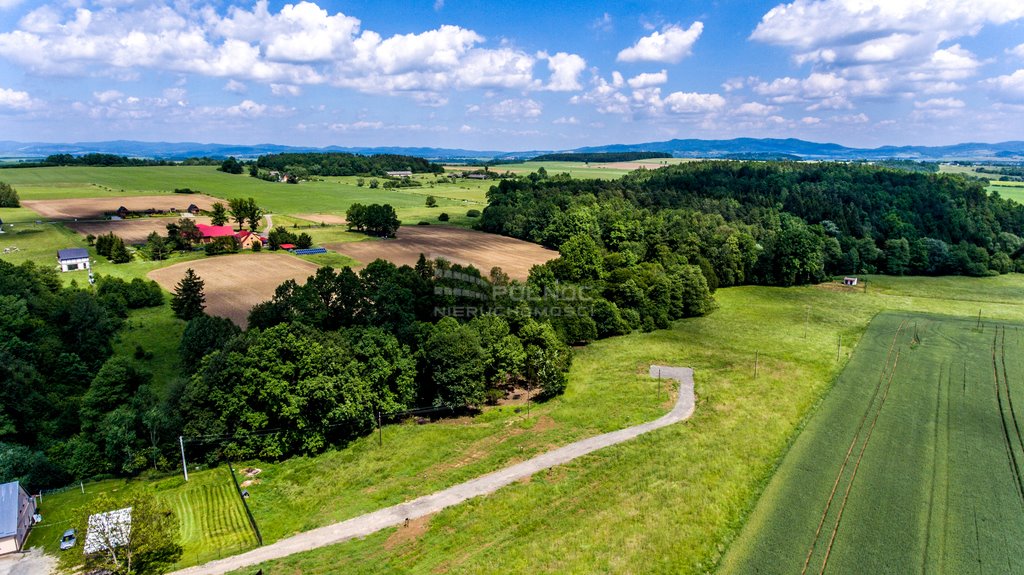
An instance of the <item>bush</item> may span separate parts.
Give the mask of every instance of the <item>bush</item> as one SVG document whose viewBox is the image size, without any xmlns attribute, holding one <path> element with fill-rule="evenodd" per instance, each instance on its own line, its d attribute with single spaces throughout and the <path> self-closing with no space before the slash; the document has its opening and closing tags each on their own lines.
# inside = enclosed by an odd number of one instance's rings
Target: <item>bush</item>
<svg viewBox="0 0 1024 575">
<path fill-rule="evenodd" d="M 232 253 L 236 253 L 240 251 L 240 245 L 238 240 L 232 236 L 216 237 L 213 242 L 206 244 L 204 248 L 207 256 L 209 256 Z"/>
<path fill-rule="evenodd" d="M 425 221 L 422 220 L 417 223 L 417 225 L 423 226 L 430 225 L 432 224 L 428 221 Z"/>
<path fill-rule="evenodd" d="M 432 196 L 427 196 L 426 201 L 426 207 L 428 207 L 432 208 L 437 206 L 437 201 L 435 197 L 431 195 Z"/>
<path fill-rule="evenodd" d="M 449 221 L 450 217 L 447 213 L 441 213 L 438 217 L 439 222 L 440 221 L 445 222 Z"/>
<path fill-rule="evenodd" d="M 20 199 L 16 190 L 8 184 L 4 182 L 0 182 L 0 207 L 5 208 L 15 208 L 20 207 Z"/>
<path fill-rule="evenodd" d="M 481 211 L 477 209 L 471 209 L 467 211 L 466 216 L 472 218 L 476 218 L 481 216 Z"/>
<path fill-rule="evenodd" d="M 304 232 L 299 234 L 296 240 L 295 244 L 298 249 L 307 249 L 312 247 L 313 241 L 312 237 Z"/>
<path fill-rule="evenodd" d="M 260 241 L 255 241 L 252 245 L 252 251 L 255 252 L 260 252 L 262 249 L 262 242 Z"/>
</svg>

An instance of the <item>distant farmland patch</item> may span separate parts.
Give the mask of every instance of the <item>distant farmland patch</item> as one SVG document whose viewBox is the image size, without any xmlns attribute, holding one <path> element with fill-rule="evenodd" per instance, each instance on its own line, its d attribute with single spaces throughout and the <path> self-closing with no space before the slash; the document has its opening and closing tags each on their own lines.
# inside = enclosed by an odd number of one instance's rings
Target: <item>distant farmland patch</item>
<svg viewBox="0 0 1024 575">
<path fill-rule="evenodd" d="M 91 234 L 97 236 L 110 232 L 114 233 L 129 243 L 144 243 L 151 232 L 156 232 L 165 237 L 167 233 L 166 225 L 177 221 L 177 218 L 153 217 L 115 221 L 67 222 L 65 226 L 83 235 Z M 202 224 L 210 224 L 210 217 L 199 217 L 194 220 Z"/>
<path fill-rule="evenodd" d="M 557 252 L 538 245 L 513 238 L 471 230 L 441 226 L 403 226 L 395 239 L 386 240 L 328 244 L 328 248 L 353 258 L 365 264 L 378 259 L 385 259 L 397 265 L 414 265 L 422 252 L 428 259 L 443 258 L 462 265 L 472 265 L 486 275 L 496 265 L 512 278 L 523 280 L 527 278 L 531 267 L 558 257 Z"/>
<path fill-rule="evenodd" d="M 167 212 L 173 209 L 180 211 L 186 210 L 191 203 L 204 210 L 210 210 L 213 204 L 222 200 L 199 194 L 177 194 L 175 195 L 81 198 L 53 200 L 22 200 L 22 205 L 39 213 L 46 220 L 102 219 L 123 206 L 133 212 L 144 212 L 150 209 Z"/>
<path fill-rule="evenodd" d="M 323 223 L 329 225 L 343 225 L 347 223 L 345 216 L 330 214 L 294 214 L 294 217 L 312 222 L 318 224 Z"/>
<path fill-rule="evenodd" d="M 189 267 L 205 281 L 206 311 L 210 315 L 226 317 L 245 328 L 250 309 L 255 305 L 268 300 L 272 297 L 277 286 L 289 279 L 302 283 L 318 269 L 317 265 L 292 256 L 278 253 L 254 253 L 213 257 L 181 263 L 149 272 L 148 277 L 171 292 Z"/>
</svg>

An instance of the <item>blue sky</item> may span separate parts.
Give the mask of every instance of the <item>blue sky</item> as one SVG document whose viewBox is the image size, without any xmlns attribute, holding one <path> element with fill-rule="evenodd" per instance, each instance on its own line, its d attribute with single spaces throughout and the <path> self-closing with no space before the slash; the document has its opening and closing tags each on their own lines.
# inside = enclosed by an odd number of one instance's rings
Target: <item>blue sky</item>
<svg viewBox="0 0 1024 575">
<path fill-rule="evenodd" d="M 27 141 L 89 141 L 115 139 L 354 146 L 398 145 L 507 150 L 552 149 L 681 138 L 790 137 L 860 146 L 1024 140 L 1024 3 L 1019 0 L 835 0 L 680 2 L 392 1 L 255 2 L 168 0 L 0 0 L 0 138 Z"/>
</svg>

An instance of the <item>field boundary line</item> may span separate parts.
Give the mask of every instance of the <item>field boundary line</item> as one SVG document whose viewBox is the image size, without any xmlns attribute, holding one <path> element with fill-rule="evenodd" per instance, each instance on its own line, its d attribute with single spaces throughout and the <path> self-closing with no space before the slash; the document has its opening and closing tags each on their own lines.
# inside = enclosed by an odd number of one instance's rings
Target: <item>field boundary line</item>
<svg viewBox="0 0 1024 575">
<path fill-rule="evenodd" d="M 680 384 L 678 398 L 671 411 L 655 420 L 578 441 L 539 455 L 527 460 L 434 493 L 346 520 L 298 534 L 241 554 L 173 572 L 171 575 L 216 575 L 302 552 L 366 536 L 386 528 L 398 526 L 406 521 L 430 515 L 473 498 L 493 493 L 499 489 L 549 468 L 564 464 L 601 449 L 625 442 L 647 433 L 688 419 L 696 409 L 692 368 L 650 365 L 649 376 L 653 378 L 661 371 L 661 376 L 677 380 Z"/>
<path fill-rule="evenodd" d="M 255 519 L 251 512 L 244 495 L 239 484 L 231 462 L 229 460 L 228 467 L 237 493 L 242 503 L 250 525 L 255 535 L 258 545 L 263 546 L 263 540 Z"/>
<path fill-rule="evenodd" d="M 859 438 L 862 430 L 884 380 L 894 346 L 907 320 L 903 320 L 897 330 L 890 345 L 880 376 L 870 400 L 865 409 L 846 455 L 837 475 L 833 487 L 818 525 L 804 564 L 801 575 L 805 575 L 813 554 L 823 526 L 826 520 L 843 475 Z"/>
</svg>

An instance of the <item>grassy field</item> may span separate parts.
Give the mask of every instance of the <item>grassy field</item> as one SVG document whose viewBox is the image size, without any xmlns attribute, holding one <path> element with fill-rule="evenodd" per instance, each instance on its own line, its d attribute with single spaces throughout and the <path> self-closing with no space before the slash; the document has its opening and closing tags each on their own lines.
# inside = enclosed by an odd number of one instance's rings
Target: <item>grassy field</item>
<svg viewBox="0 0 1024 575">
<path fill-rule="evenodd" d="M 722 573 L 969 573 L 1018 573 L 1024 571 L 1024 524 L 1018 519 L 1023 509 L 1020 473 L 1024 462 L 1024 446 L 1019 431 L 1024 412 L 1014 413 L 1012 400 L 1024 393 L 1024 358 L 1021 354 L 1020 323 L 987 322 L 980 328 L 976 319 L 894 313 L 877 316 L 833 389 L 788 454 L 723 565 Z"/>
<path fill-rule="evenodd" d="M 192 565 L 248 550 L 256 545 L 255 536 L 249 524 L 227 467 L 191 474 L 188 484 L 179 476 L 156 481 L 133 480 L 110 480 L 84 484 L 84 493 L 76 487 L 64 492 L 44 496 L 40 509 L 45 521 L 33 527 L 28 543 L 29 547 L 42 546 L 48 553 L 59 554 L 59 539 L 64 530 L 72 526 L 77 510 L 97 495 L 106 494 L 116 498 L 140 495 L 156 497 L 166 507 L 173 510 L 180 523 L 182 543 L 185 551 L 177 567 Z M 84 539 L 79 533 L 79 542 Z"/>
<path fill-rule="evenodd" d="M 533 418 L 565 405 L 567 415 L 577 413 L 578 407 L 598 400 L 596 413 L 576 418 L 581 425 L 610 404 L 597 399 L 632 380 L 651 362 L 695 366 L 699 407 L 690 421 L 599 452 L 486 497 L 437 514 L 424 524 L 388 530 L 362 540 L 317 550 L 261 566 L 265 573 L 332 573 L 342 563 L 348 573 L 413 572 L 646 572 L 699 573 L 713 570 L 743 524 L 795 433 L 835 379 L 873 315 L 884 309 L 916 310 L 971 315 L 990 292 L 995 302 L 982 304 L 984 316 L 1024 321 L 1024 304 L 1002 301 L 1007 290 L 1024 287 L 1024 276 L 1010 276 L 983 280 L 900 278 L 871 278 L 868 293 L 831 286 L 789 289 L 735 288 L 719 291 L 720 309 L 709 317 L 682 321 L 669 330 L 605 340 L 581 350 L 574 365 L 567 394 L 534 411 Z M 321 472 L 335 480 L 349 469 L 359 469 L 355 447 L 372 452 L 372 440 L 312 461 L 291 489 L 292 493 Z M 270 490 L 275 471 L 270 467 L 264 493 L 255 496 L 257 515 L 272 523 L 287 512 Z M 376 493 L 375 482 L 369 479 L 360 489 L 330 499 L 364 498 Z M 379 507 L 424 493 L 414 487 L 403 497 L 378 499 Z M 355 457 L 345 468 L 319 464 L 338 457 Z M 753 378 L 754 351 L 759 352 L 759 375 Z M 844 342 L 840 362 L 835 361 L 839 334 Z M 404 474 L 401 469 L 379 475 L 387 483 L 391 473 Z M 656 391 L 648 380 L 647 395 Z"/>
</svg>

